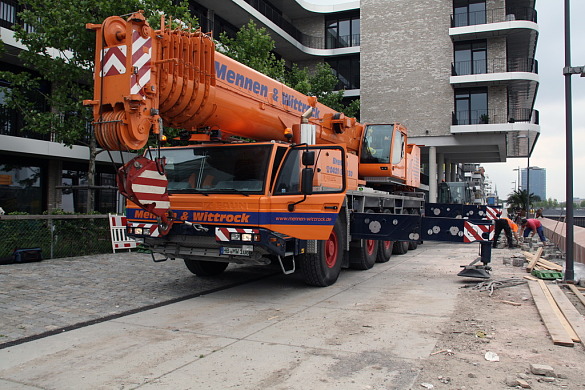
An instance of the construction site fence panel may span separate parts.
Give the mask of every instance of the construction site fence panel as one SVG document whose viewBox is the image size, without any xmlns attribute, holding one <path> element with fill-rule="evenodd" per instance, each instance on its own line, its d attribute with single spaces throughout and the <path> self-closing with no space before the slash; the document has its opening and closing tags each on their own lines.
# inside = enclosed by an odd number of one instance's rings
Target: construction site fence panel
<svg viewBox="0 0 585 390">
<path fill-rule="evenodd" d="M 0 215 L 0 259 L 10 259 L 18 249 L 41 248 L 42 259 L 49 259 L 107 253 L 111 253 L 112 247 L 108 215 L 94 215 Z"/>
</svg>

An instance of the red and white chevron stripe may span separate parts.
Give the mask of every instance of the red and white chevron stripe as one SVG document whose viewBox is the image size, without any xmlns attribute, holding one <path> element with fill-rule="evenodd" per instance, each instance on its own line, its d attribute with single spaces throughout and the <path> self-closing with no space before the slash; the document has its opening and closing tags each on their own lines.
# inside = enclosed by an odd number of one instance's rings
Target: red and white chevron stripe
<svg viewBox="0 0 585 390">
<path fill-rule="evenodd" d="M 101 61 L 102 61 L 102 70 L 100 75 L 101 77 L 108 76 L 124 74 L 126 71 L 126 53 L 127 49 L 125 45 L 120 45 L 122 46 L 117 46 L 103 49 Z"/>
<path fill-rule="evenodd" d="M 493 240 L 494 233 L 494 229 L 493 225 L 487 225 L 483 224 L 477 225 L 465 220 L 463 233 L 464 237 L 464 243 L 469 243 L 479 241 L 486 241 Z M 488 238 L 484 238 L 484 233 L 488 233 Z"/>
<path fill-rule="evenodd" d="M 127 220 L 125 216 L 110 215 L 110 226 L 113 227 L 124 227 L 125 229 L 127 222 L 126 224 Z"/>
<path fill-rule="evenodd" d="M 147 234 L 144 231 L 146 230 L 151 237 L 159 237 L 160 235 L 158 224 L 144 223 L 129 222 L 127 227 L 136 228 L 141 228 L 143 229 L 143 234 Z"/>
<path fill-rule="evenodd" d="M 170 200 L 166 191 L 168 185 L 168 181 L 166 175 L 161 175 L 156 168 L 150 166 L 151 169 L 146 169 L 139 173 L 137 177 L 132 180 L 131 185 L 132 191 L 141 204 L 146 205 L 154 204 L 154 206 L 149 207 L 149 211 L 157 215 L 160 215 L 170 208 Z"/>
<path fill-rule="evenodd" d="M 132 66 L 134 70 L 131 79 L 131 94 L 139 94 L 144 95 L 143 87 L 150 81 L 151 75 L 152 40 L 150 36 L 145 38 L 137 31 L 134 29 L 132 39 Z"/>
<path fill-rule="evenodd" d="M 259 230 L 255 229 L 241 228 L 217 228 L 216 227 L 215 232 L 216 241 L 220 241 L 224 242 L 226 241 L 230 241 L 230 233 L 245 233 L 258 234 Z"/>
<path fill-rule="evenodd" d="M 490 220 L 500 219 L 501 213 L 500 209 L 488 206 L 486 207 L 487 217 Z"/>
</svg>

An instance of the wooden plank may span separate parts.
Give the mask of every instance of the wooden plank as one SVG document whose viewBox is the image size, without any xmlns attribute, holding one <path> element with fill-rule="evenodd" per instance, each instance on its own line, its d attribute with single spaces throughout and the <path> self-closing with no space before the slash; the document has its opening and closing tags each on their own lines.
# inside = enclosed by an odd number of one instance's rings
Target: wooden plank
<svg viewBox="0 0 585 390">
<path fill-rule="evenodd" d="M 523 275 L 523 278 L 528 280 L 535 281 L 539 280 L 539 279 L 533 276 L 529 275 L 525 275 L 524 277 Z"/>
<path fill-rule="evenodd" d="M 545 263 L 541 263 L 541 261 L 538 261 L 536 266 L 535 267 L 535 268 L 538 267 L 542 269 L 557 271 L 561 272 L 563 271 L 563 267 L 558 265 L 550 265 Z"/>
<path fill-rule="evenodd" d="M 521 303 L 505 300 L 497 300 L 497 302 L 499 302 L 515 306 L 521 306 Z"/>
<path fill-rule="evenodd" d="M 584 306 L 585 306 L 585 297 L 579 290 L 575 285 L 571 284 L 567 284 L 572 292 L 573 292 Z"/>
<path fill-rule="evenodd" d="M 553 270 L 562 271 L 563 269 L 564 268 L 560 265 L 550 261 L 543 259 L 539 259 L 537 263 L 538 264 L 546 268 Z"/>
<path fill-rule="evenodd" d="M 543 280 L 539 280 L 538 282 L 542 289 L 553 311 L 571 338 L 575 342 L 580 342 L 580 339 L 561 310 L 553 296 L 548 286 L 558 286 L 551 284 L 546 284 Z"/>
<path fill-rule="evenodd" d="M 543 247 L 540 247 L 536 253 L 530 261 L 527 267 L 526 268 L 527 272 L 529 272 L 530 273 L 540 258 L 540 255 L 541 257 L 543 251 Z"/>
<path fill-rule="evenodd" d="M 538 311 L 552 340 L 555 345 L 570 346 L 575 346 L 571 338 L 561 324 L 557 317 L 553 312 L 543 291 L 537 281 L 529 281 L 528 284 Z"/>
<path fill-rule="evenodd" d="M 565 294 L 557 284 L 548 284 L 547 286 L 550 292 L 562 313 L 569 323 L 579 340 L 572 339 L 576 342 L 580 341 L 585 346 L 585 321 L 583 321 L 583 317 L 578 311 Z"/>
</svg>

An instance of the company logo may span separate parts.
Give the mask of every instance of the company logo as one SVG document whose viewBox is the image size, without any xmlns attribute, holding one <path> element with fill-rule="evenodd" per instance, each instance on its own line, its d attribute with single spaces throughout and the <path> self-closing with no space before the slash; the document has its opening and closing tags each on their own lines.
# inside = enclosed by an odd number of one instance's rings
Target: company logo
<svg viewBox="0 0 585 390">
<path fill-rule="evenodd" d="M 220 79 L 240 88 L 245 89 L 261 97 L 267 98 L 269 93 L 270 88 L 269 86 L 242 74 L 238 73 L 231 69 L 225 64 L 215 61 L 216 76 Z M 280 92 L 278 88 L 272 88 L 271 97 L 274 103 L 279 103 L 283 106 L 288 107 L 297 112 L 302 113 L 309 109 L 309 105 L 303 102 L 303 97 L 298 98 L 291 94 L 284 92 L 285 91 Z M 320 118 L 320 112 L 318 108 L 314 108 L 312 117 Z"/>
</svg>

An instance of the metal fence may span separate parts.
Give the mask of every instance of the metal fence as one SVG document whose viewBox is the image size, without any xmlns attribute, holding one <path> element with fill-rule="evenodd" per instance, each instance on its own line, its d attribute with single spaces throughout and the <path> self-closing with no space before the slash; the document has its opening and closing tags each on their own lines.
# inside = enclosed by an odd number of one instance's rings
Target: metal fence
<svg viewBox="0 0 585 390">
<path fill-rule="evenodd" d="M 43 258 L 47 259 L 107 253 L 111 253 L 112 248 L 108 215 L 6 215 L 0 216 L 0 259 L 7 259 L 11 257 L 16 249 L 41 248 Z"/>
</svg>

